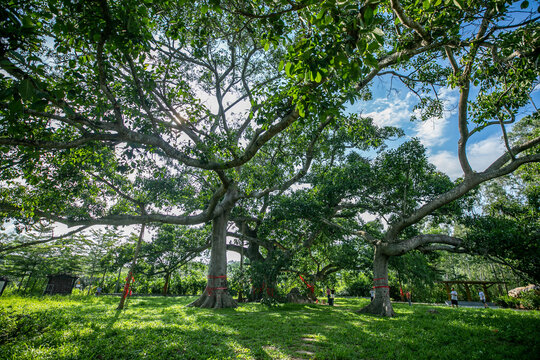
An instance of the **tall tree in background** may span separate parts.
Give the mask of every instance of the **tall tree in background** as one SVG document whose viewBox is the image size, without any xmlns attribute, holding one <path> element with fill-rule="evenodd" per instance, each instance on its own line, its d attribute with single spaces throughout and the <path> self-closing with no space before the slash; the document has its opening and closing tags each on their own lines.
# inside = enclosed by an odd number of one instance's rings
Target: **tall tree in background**
<svg viewBox="0 0 540 360">
<path fill-rule="evenodd" d="M 165 280 L 162 295 L 167 295 L 170 284 L 171 275 L 182 266 L 197 257 L 201 255 L 202 252 L 210 247 L 210 228 L 189 228 L 170 225 L 165 224 L 159 227 L 157 233 L 151 243 L 146 244 L 142 251 L 146 261 L 151 267 L 150 271 L 148 275 L 163 275 Z"/>
<path fill-rule="evenodd" d="M 516 275 L 528 282 L 540 284 L 540 243 L 538 242 L 540 225 L 540 178 L 539 167 L 536 163 L 525 166 L 509 176 L 487 183 L 482 188 L 480 202 L 481 212 L 466 219 L 464 232 L 465 244 L 470 251 L 485 256 L 490 260 L 510 267 Z M 510 138 L 520 137 L 524 135 L 524 130 L 530 135 L 535 133 L 537 137 L 540 133 L 540 119 L 531 117 L 524 119 L 516 125 L 510 134 Z"/>
</svg>

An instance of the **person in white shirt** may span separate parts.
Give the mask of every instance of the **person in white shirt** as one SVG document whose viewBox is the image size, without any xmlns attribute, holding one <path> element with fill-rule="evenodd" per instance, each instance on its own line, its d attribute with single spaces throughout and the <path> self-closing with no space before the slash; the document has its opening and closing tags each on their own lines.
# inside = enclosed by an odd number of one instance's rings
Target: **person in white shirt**
<svg viewBox="0 0 540 360">
<path fill-rule="evenodd" d="M 481 289 L 478 294 L 479 294 L 480 301 L 483 303 L 485 308 L 489 307 L 488 306 L 486 302 L 486 298 L 484 293 Z"/>
<path fill-rule="evenodd" d="M 452 288 L 450 293 L 451 297 L 451 306 L 454 307 L 454 304 L 458 309 L 458 295 L 457 290 L 456 292 L 454 288 Z"/>
<path fill-rule="evenodd" d="M 372 288 L 370 291 L 371 301 L 373 301 L 375 296 L 375 290 Z"/>
</svg>

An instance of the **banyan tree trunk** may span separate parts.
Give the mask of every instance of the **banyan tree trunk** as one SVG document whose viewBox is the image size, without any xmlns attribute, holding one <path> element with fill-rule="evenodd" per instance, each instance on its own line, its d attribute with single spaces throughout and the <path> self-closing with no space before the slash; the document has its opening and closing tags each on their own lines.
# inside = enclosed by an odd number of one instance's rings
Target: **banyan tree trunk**
<svg viewBox="0 0 540 360">
<path fill-rule="evenodd" d="M 388 281 L 388 263 L 389 257 L 382 253 L 381 249 L 376 247 L 374 258 L 374 275 L 373 284 L 375 291 L 375 299 L 367 306 L 359 311 L 365 313 L 391 317 L 391 316 L 395 316 L 390 299 Z"/>
<path fill-rule="evenodd" d="M 227 268 L 226 245 L 226 234 L 228 218 L 228 213 L 226 210 L 223 214 L 213 219 L 212 226 L 212 233 L 211 256 L 208 273 L 207 286 L 201 296 L 195 301 L 187 306 L 206 308 L 229 308 L 236 307 L 237 303 L 228 292 L 227 281 Z"/>
</svg>

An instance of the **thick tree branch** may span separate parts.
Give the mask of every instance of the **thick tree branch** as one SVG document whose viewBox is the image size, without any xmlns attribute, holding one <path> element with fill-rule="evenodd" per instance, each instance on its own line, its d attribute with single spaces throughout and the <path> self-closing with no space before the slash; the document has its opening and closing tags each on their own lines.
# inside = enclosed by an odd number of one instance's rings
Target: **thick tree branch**
<svg viewBox="0 0 540 360">
<path fill-rule="evenodd" d="M 334 117 L 328 117 L 324 122 L 320 124 L 308 146 L 306 153 L 306 157 L 303 165 L 301 169 L 292 177 L 281 185 L 277 185 L 255 193 L 251 193 L 249 197 L 261 198 L 269 194 L 274 191 L 281 190 L 279 191 L 283 192 L 288 189 L 299 180 L 306 175 L 311 165 L 313 158 L 313 154 L 314 148 L 324 129 L 330 124 Z"/>
<path fill-rule="evenodd" d="M 74 230 L 62 235 L 58 236 L 54 236 L 46 239 L 31 241 L 16 245 L 0 247 L 0 253 L 12 252 L 13 251 L 22 248 L 46 243 L 62 239 L 73 235 L 86 229 L 91 226 L 89 225 L 85 226 L 82 226 Z"/>
<path fill-rule="evenodd" d="M 397 222 L 391 225 L 386 234 L 385 239 L 390 242 L 398 238 L 399 233 L 408 226 L 416 223 L 436 210 L 449 203 L 461 197 L 478 185 L 486 181 L 506 175 L 512 172 L 524 164 L 534 162 L 540 162 L 540 154 L 536 154 L 520 157 L 513 161 L 509 162 L 511 158 L 509 154 L 505 153 L 482 173 L 475 173 L 465 179 L 451 190 L 436 197 L 421 207 L 408 217 Z M 516 146 L 512 149 L 516 155 L 539 144 L 540 144 L 540 137 L 518 146 Z"/>
<path fill-rule="evenodd" d="M 431 37 L 425 29 L 421 25 L 410 18 L 405 14 L 405 11 L 401 5 L 399 0 L 390 0 L 390 6 L 394 13 L 403 25 L 408 28 L 416 32 L 422 39 L 425 43 L 424 45 L 431 41 Z"/>
<path fill-rule="evenodd" d="M 381 248 L 384 254 L 390 256 L 397 256 L 402 255 L 412 250 L 429 245 L 433 244 L 442 245 L 440 244 L 449 245 L 455 247 L 459 247 L 462 243 L 462 239 L 446 235 L 440 234 L 425 234 L 416 236 L 407 240 L 401 241 L 399 243 L 383 244 Z"/>
</svg>

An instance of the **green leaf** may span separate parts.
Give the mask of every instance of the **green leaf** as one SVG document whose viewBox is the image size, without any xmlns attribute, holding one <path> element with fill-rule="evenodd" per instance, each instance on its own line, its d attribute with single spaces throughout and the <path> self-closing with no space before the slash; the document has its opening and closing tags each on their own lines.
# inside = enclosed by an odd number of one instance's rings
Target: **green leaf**
<svg viewBox="0 0 540 360">
<path fill-rule="evenodd" d="M 305 112 L 304 105 L 300 103 L 298 103 L 296 107 L 299 113 L 299 116 L 303 118 L 304 116 L 305 118 Z"/>
<path fill-rule="evenodd" d="M 385 35 L 384 31 L 379 28 L 375 28 L 373 31 L 374 34 L 379 36 L 383 36 Z"/>
<path fill-rule="evenodd" d="M 30 16 L 24 16 L 22 20 L 22 27 L 28 29 L 28 28 L 32 28 L 34 25 L 31 20 Z"/>
<path fill-rule="evenodd" d="M 25 100 L 32 98 L 35 92 L 35 90 L 31 80 L 29 79 L 23 79 L 19 84 L 17 88 L 22 99 Z"/>
<path fill-rule="evenodd" d="M 283 70 L 284 66 L 284 62 L 285 61 L 281 60 L 278 66 L 278 71 L 281 72 Z"/>
<path fill-rule="evenodd" d="M 454 5 L 460 9 L 462 10 L 463 9 L 462 6 L 458 0 L 453 0 Z"/>
<path fill-rule="evenodd" d="M 43 99 L 41 99 L 36 101 L 31 104 L 30 108 L 37 111 L 44 111 L 48 104 L 48 101 Z"/>
<path fill-rule="evenodd" d="M 322 75 L 321 73 L 317 71 L 317 74 L 315 78 L 315 82 L 317 82 L 317 83 L 321 81 L 322 79 Z"/>
<path fill-rule="evenodd" d="M 290 72 L 292 64 L 293 63 L 289 62 L 285 65 L 285 71 L 287 76 L 291 76 L 291 72 Z"/>
<path fill-rule="evenodd" d="M 331 24 L 333 21 L 333 17 L 329 14 L 327 14 L 324 18 L 324 24 L 327 25 Z"/>
<path fill-rule="evenodd" d="M 429 9 L 430 5 L 430 0 L 424 0 L 423 2 L 423 6 L 424 10 L 425 10 Z"/>
<path fill-rule="evenodd" d="M 23 106 L 21 102 L 19 101 L 11 101 L 8 106 L 11 113 L 14 114 L 18 114 L 22 113 L 23 109 Z"/>
<path fill-rule="evenodd" d="M 529 1 L 526 0 L 522 2 L 520 7 L 522 8 L 520 9 L 526 9 L 529 5 Z"/>
<path fill-rule="evenodd" d="M 370 25 L 372 23 L 373 17 L 373 10 L 371 6 L 367 6 L 364 15 L 364 23 L 365 21 L 366 25 Z"/>
<path fill-rule="evenodd" d="M 378 67 L 378 63 L 376 59 L 371 53 L 367 53 L 365 56 L 365 63 L 370 66 L 376 68 Z"/>
</svg>

